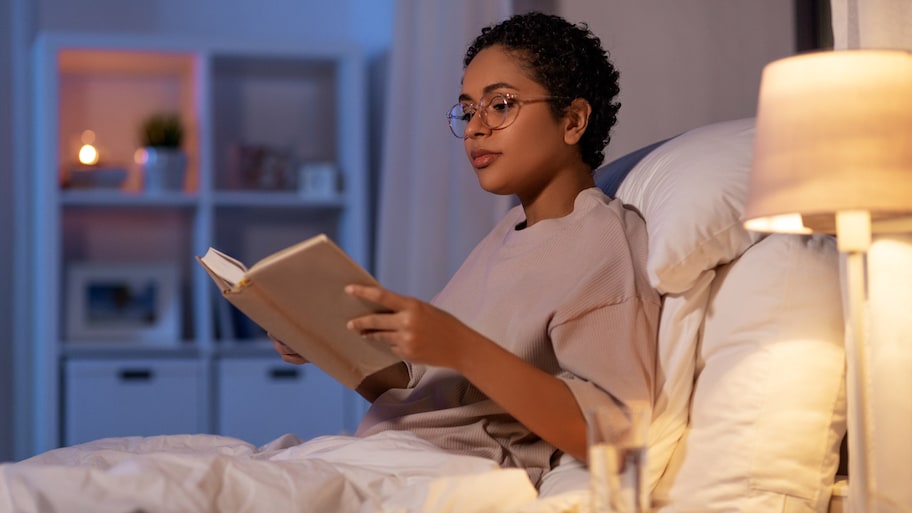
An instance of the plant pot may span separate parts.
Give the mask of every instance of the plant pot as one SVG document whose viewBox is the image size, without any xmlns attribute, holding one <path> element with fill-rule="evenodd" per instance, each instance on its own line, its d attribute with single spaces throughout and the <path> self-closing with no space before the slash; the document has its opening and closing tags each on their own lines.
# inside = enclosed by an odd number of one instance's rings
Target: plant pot
<svg viewBox="0 0 912 513">
<path fill-rule="evenodd" d="M 141 163 L 145 191 L 151 193 L 170 191 L 183 191 L 187 164 L 187 156 L 180 149 L 159 147 L 144 147 L 145 157 Z"/>
</svg>

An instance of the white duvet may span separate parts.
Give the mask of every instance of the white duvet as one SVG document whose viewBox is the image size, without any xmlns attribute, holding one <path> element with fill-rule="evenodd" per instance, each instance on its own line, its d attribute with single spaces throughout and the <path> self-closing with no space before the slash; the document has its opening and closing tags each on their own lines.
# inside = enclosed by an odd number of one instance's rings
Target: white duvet
<svg viewBox="0 0 912 513">
<path fill-rule="evenodd" d="M 298 512 L 331 513 L 354 512 L 538 512 L 577 511 L 581 502 L 579 494 L 565 494 L 541 500 L 524 471 L 517 469 L 501 469 L 487 459 L 447 453 L 405 432 L 387 432 L 367 438 L 339 436 L 320 437 L 306 442 L 287 434 L 259 448 L 237 439 L 210 435 L 183 435 L 105 439 L 48 452 L 21 462 L 0 465 L 0 513 L 143 513 L 161 512 L 200 513 L 257 512 L 275 513 Z"/>
</svg>

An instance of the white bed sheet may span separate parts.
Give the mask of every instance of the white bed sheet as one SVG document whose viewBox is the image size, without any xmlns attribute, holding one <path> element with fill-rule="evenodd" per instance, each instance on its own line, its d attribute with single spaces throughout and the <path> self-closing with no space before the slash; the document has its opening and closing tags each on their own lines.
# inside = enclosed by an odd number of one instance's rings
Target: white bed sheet
<svg viewBox="0 0 912 513">
<path fill-rule="evenodd" d="M 306 442 L 287 434 L 259 448 L 237 439 L 210 435 L 183 435 L 105 439 L 48 452 L 21 462 L 0 465 L 0 512 L 34 513 L 220 512 L 324 512 L 331 513 L 354 512 L 575 512 L 584 501 L 584 494 L 575 491 L 540 500 L 524 470 L 499 468 L 494 462 L 480 458 L 447 453 L 405 432 L 387 432 L 366 438 L 339 436 L 321 437 Z"/>
</svg>

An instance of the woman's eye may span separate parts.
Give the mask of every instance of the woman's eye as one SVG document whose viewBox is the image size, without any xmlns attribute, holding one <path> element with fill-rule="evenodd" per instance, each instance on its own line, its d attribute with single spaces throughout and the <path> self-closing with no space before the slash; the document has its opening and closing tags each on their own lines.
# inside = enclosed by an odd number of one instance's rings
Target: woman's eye
<svg viewBox="0 0 912 513">
<path fill-rule="evenodd" d="M 509 101 L 502 98 L 492 102 L 489 108 L 495 112 L 502 113 L 506 111 L 509 107 Z"/>
</svg>

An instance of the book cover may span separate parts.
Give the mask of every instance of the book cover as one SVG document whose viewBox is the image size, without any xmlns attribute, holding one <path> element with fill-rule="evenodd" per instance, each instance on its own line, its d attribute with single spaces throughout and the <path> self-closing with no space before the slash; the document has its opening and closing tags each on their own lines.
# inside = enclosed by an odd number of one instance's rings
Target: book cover
<svg viewBox="0 0 912 513">
<path fill-rule="evenodd" d="M 321 234 L 267 256 L 248 268 L 241 262 L 213 248 L 197 260 L 212 278 L 226 299 L 275 338 L 280 340 L 350 389 L 355 389 L 365 377 L 400 361 L 385 343 L 368 340 L 345 328 L 351 318 L 384 310 L 380 306 L 351 296 L 343 291 L 348 284 L 379 285 L 376 280 L 325 235 Z"/>
</svg>

